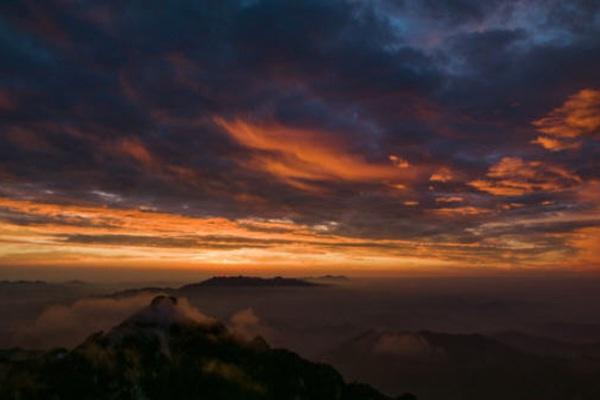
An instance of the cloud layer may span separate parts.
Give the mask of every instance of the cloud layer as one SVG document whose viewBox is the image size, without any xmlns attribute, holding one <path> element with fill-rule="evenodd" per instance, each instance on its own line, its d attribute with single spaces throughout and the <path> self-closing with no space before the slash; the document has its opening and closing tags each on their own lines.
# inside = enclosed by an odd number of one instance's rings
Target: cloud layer
<svg viewBox="0 0 600 400">
<path fill-rule="evenodd" d="M 202 266 L 353 268 L 364 271 L 473 266 L 590 268 L 600 266 L 585 250 L 598 238 L 600 200 L 584 195 L 600 178 L 598 157 L 600 120 L 600 6 L 589 1 L 490 1 L 432 2 L 415 0 L 358 2 L 351 0 L 284 2 L 265 0 L 252 1 L 110 2 L 102 3 L 53 0 L 38 4 L 16 1 L 0 5 L 0 73 L 0 190 L 0 265 L 72 264 Z"/>
</svg>

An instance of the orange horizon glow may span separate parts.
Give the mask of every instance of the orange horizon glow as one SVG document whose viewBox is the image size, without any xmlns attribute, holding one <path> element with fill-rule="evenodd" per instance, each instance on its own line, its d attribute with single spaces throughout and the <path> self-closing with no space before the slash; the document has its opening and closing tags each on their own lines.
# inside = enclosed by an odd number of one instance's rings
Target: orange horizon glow
<svg viewBox="0 0 600 400">
<path fill-rule="evenodd" d="M 426 246 L 426 244 L 397 240 L 379 240 L 355 238 L 329 234 L 327 226 L 307 226 L 284 220 L 205 218 L 131 209 L 117 209 L 102 207 L 63 205 L 0 198 L 0 208 L 16 214 L 54 219 L 52 223 L 24 226 L 4 222 L 0 222 L 0 240 L 4 245 L 4 254 L 0 255 L 0 264 L 21 264 L 110 263 L 119 260 L 119 264 L 203 265 L 235 265 L 254 266 L 258 268 L 288 266 L 335 265 L 347 267 L 362 265 L 386 269 L 396 267 L 399 262 L 407 268 L 422 265 L 433 267 L 451 264 L 434 256 L 425 256 L 426 251 L 420 250 L 402 255 L 402 250 L 411 245 Z M 463 247 L 453 243 L 437 243 L 439 247 Z"/>
<path fill-rule="evenodd" d="M 238 118 L 227 120 L 216 116 L 212 122 L 225 135 L 247 151 L 233 159 L 239 166 L 268 180 L 273 179 L 306 195 L 325 196 L 331 185 L 365 185 L 372 193 L 392 199 L 399 210 L 429 224 L 448 227 L 465 225 L 464 231 L 439 236 L 404 238 L 341 229 L 341 221 L 324 219 L 312 225 L 300 222 L 302 218 L 258 218 L 247 212 L 245 217 L 197 216 L 149 207 L 126 207 L 110 201 L 121 195 L 95 191 L 106 204 L 83 205 L 70 202 L 5 196 L 0 198 L 0 266 L 40 266 L 89 265 L 166 268 L 263 271 L 312 270 L 405 273 L 473 270 L 477 268 L 596 270 L 600 265 L 595 249 L 600 248 L 600 230 L 593 225 L 600 223 L 599 183 L 595 180 L 585 180 L 574 170 L 558 161 L 505 156 L 488 166 L 483 175 L 473 178 L 448 166 L 411 162 L 399 155 L 390 153 L 374 161 L 354 151 L 341 136 L 332 132 L 291 127 L 275 122 L 254 122 Z M 542 136 L 533 141 L 549 151 L 578 150 L 581 144 L 566 141 L 593 133 L 600 125 L 594 113 L 600 98 L 597 90 L 583 90 L 568 98 L 563 105 L 533 123 Z M 115 140 L 93 141 L 101 155 L 132 163 L 143 173 L 188 187 L 201 187 L 203 170 L 160 156 L 134 135 Z M 578 204 L 582 208 L 553 212 L 554 200 L 539 201 L 537 215 L 518 214 L 529 206 L 518 198 L 532 195 L 559 195 Z M 48 152 L 51 146 L 31 131 L 9 133 L 9 140 L 24 148 Z M 245 207 L 268 204 L 259 196 L 243 192 L 231 197 Z M 527 229 L 551 224 L 573 224 L 571 229 L 528 234 Z M 418 192 L 419 185 L 428 185 L 431 198 Z M 523 233 L 510 232 L 508 228 L 523 226 Z"/>
<path fill-rule="evenodd" d="M 542 257 L 531 258 L 518 253 L 527 243 L 518 244 L 520 239 L 485 239 L 478 243 L 376 239 L 352 237 L 331 233 L 336 224 L 311 226 L 299 224 L 290 220 L 232 219 L 209 217 L 196 217 L 146 210 L 88 206 L 66 205 L 0 198 L 0 209 L 13 215 L 47 219 L 45 223 L 23 225 L 6 221 L 0 222 L 0 241 L 3 245 L 3 251 L 0 255 L 0 266 L 31 265 L 63 266 L 67 265 L 114 266 L 134 268 L 146 267 L 233 271 L 244 270 L 257 272 L 291 270 L 357 271 L 367 274 L 371 271 L 403 273 L 454 270 L 467 272 L 477 267 L 504 268 L 555 267 L 559 265 L 588 269 L 600 262 L 593 250 L 600 242 L 600 231 L 596 229 L 581 229 L 568 236 L 573 248 L 579 249 L 579 256 L 551 252 L 546 260 Z M 444 208 L 437 210 L 436 215 L 444 218 L 471 217 L 494 212 L 470 207 Z"/>
<path fill-rule="evenodd" d="M 6 77 L 0 81 L 0 266 L 84 266 L 253 272 L 326 271 L 333 273 L 438 274 L 483 270 L 592 271 L 600 269 L 600 164 L 600 83 L 598 79 L 600 39 L 597 10 L 584 2 L 550 7 L 544 2 L 470 2 L 467 8 L 416 1 L 269 2 L 246 1 L 169 4 L 163 12 L 136 2 L 124 13 L 117 6 L 59 0 L 60 6 L 27 1 L 6 8 L 1 26 L 10 43 L 0 48 L 7 61 L 0 66 Z"/>
</svg>

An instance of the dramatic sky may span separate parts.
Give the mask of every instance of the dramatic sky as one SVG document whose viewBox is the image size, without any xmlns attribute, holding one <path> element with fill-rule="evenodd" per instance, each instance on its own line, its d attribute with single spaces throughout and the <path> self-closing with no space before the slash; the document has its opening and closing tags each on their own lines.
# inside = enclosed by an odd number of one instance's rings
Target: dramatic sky
<svg viewBox="0 0 600 400">
<path fill-rule="evenodd" d="M 600 1 L 364 0 L 260 0 L 178 1 L 4 0 L 0 6 L 0 266 L 44 265 L 149 266 L 240 270 L 415 271 L 480 268 L 595 270 L 600 262 Z"/>
</svg>

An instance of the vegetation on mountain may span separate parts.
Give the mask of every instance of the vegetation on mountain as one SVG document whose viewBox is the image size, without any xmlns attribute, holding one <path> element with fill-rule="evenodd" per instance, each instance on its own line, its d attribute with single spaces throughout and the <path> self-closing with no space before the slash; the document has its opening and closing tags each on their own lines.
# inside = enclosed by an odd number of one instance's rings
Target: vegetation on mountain
<svg viewBox="0 0 600 400">
<path fill-rule="evenodd" d="M 40 354 L 15 351 L 0 353 L 0 398 L 10 400 L 47 399 L 73 400 L 98 399 L 140 400 L 187 399 L 257 400 L 261 399 L 334 400 L 391 400 L 367 385 L 345 383 L 340 374 L 328 365 L 310 362 L 289 351 L 271 348 L 260 336 L 250 341 L 243 340 L 220 323 L 183 304 L 171 296 L 157 296 L 149 306 L 106 333 L 100 332 L 92 335 L 82 344 L 70 351 L 59 349 Z"/>
</svg>

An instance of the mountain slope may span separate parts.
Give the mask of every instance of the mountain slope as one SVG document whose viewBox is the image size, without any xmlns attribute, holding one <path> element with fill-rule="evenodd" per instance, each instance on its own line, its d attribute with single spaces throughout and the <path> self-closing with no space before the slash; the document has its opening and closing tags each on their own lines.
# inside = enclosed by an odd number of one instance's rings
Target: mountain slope
<svg viewBox="0 0 600 400">
<path fill-rule="evenodd" d="M 477 334 L 451 334 L 428 332 L 402 332 L 368 331 L 324 355 L 322 359 L 336 368 L 348 379 L 359 379 L 391 394 L 401 388 L 416 394 L 420 399 L 431 400 L 477 400 L 534 399 L 579 400 L 600 398 L 600 384 L 597 379 L 599 368 L 589 369 L 576 368 L 569 360 L 560 357 L 539 355 L 516 348 L 493 338 Z"/>
<path fill-rule="evenodd" d="M 189 306 L 187 302 L 167 296 L 157 296 L 150 305 L 108 332 L 94 334 L 72 351 L 56 350 L 40 355 L 13 357 L 8 353 L 0 362 L 0 399 L 205 399 L 272 399 L 383 400 L 390 399 L 365 385 L 346 384 L 338 372 L 326 365 L 309 362 L 288 351 L 271 349 L 264 340 L 257 338 L 249 342 L 241 340 L 219 323 Z"/>
</svg>

